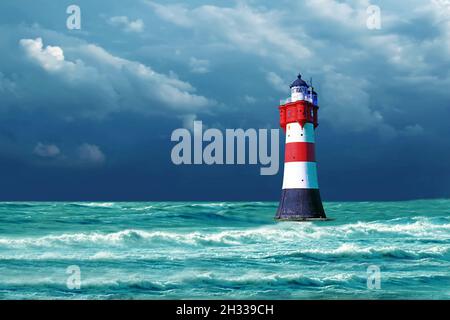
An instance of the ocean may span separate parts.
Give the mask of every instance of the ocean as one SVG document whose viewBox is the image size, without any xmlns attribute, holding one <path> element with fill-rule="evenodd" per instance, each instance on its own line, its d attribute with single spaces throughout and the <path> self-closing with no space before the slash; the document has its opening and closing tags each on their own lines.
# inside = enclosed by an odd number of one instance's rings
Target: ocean
<svg viewBox="0 0 450 320">
<path fill-rule="evenodd" d="M 0 299 L 450 299 L 450 200 L 423 200 L 402 202 L 330 202 L 324 204 L 328 217 L 334 220 L 323 222 L 277 222 L 273 219 L 278 204 L 273 202 L 156 202 L 110 203 L 20 202 L 0 203 Z M 375 278 L 368 276 L 368 270 L 379 270 Z"/>
</svg>

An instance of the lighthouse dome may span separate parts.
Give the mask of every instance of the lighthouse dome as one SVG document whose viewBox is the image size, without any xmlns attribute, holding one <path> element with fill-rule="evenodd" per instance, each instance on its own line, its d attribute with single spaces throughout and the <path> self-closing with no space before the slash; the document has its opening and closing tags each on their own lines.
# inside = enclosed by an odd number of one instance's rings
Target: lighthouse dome
<svg viewBox="0 0 450 320">
<path fill-rule="evenodd" d="M 297 87 L 309 87 L 309 85 L 301 78 L 301 74 L 299 74 L 297 78 L 290 86 L 290 88 Z"/>
</svg>

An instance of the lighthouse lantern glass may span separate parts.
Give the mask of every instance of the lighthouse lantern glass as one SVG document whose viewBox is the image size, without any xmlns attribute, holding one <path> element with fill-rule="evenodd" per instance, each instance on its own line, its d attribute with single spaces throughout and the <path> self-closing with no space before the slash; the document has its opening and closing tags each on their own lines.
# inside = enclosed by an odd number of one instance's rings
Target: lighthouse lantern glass
<svg viewBox="0 0 450 320">
<path fill-rule="evenodd" d="M 291 101 L 293 102 L 301 100 L 305 100 L 305 99 L 307 96 L 307 89 L 306 87 L 302 87 L 296 86 L 291 88 Z"/>
</svg>

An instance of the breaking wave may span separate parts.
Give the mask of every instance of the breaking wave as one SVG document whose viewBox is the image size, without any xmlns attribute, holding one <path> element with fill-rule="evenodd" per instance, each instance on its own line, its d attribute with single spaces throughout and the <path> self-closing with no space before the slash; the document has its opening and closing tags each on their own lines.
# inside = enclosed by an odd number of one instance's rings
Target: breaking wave
<svg viewBox="0 0 450 320">
<path fill-rule="evenodd" d="M 449 243 L 450 237 L 450 224 L 435 224 L 428 221 L 423 220 L 408 224 L 367 223 L 359 222 L 352 224 L 336 226 L 325 226 L 308 223 L 297 224 L 289 223 L 253 228 L 242 228 L 219 230 L 215 232 L 204 230 L 190 232 L 176 231 L 148 231 L 136 229 L 128 229 L 110 233 L 94 232 L 72 233 L 54 234 L 35 237 L 0 237 L 0 246 L 31 246 L 35 247 L 42 246 L 80 244 L 99 244 L 116 245 L 142 242 L 148 244 L 165 242 L 192 245 L 243 245 L 268 242 L 273 243 L 292 242 L 306 240 L 312 241 L 324 238 L 343 239 L 351 239 L 362 235 L 374 237 L 392 234 L 396 236 L 410 236 L 409 239 L 417 239 L 424 241 Z"/>
</svg>

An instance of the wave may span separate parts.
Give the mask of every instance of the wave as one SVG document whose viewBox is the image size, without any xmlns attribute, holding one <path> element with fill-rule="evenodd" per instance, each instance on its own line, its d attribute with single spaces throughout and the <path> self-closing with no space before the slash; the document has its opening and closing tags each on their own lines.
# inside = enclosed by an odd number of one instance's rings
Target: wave
<svg viewBox="0 0 450 320">
<path fill-rule="evenodd" d="M 303 261 L 307 262 L 320 261 L 344 263 L 351 261 L 352 264 L 373 261 L 382 263 L 397 260 L 412 260 L 427 264 L 440 261 L 450 261 L 450 245 L 440 245 L 436 246 L 398 243 L 394 245 L 383 245 L 379 243 L 374 243 L 364 246 L 353 243 L 336 244 L 338 247 L 322 247 L 314 243 L 305 243 L 300 246 L 280 246 L 268 243 L 239 247 L 224 246 L 223 242 L 219 242 L 220 246 L 216 245 L 210 250 L 182 245 L 178 247 L 173 245 L 160 247 L 151 246 L 147 244 L 140 246 L 114 247 L 110 245 L 102 250 L 100 245 L 63 248 L 42 248 L 35 250 L 28 248 L 18 255 L 16 251 L 6 251 L 0 255 L 0 261 L 16 264 L 25 261 L 44 261 L 49 264 L 59 261 L 97 261 L 101 263 L 110 261 L 135 262 L 143 261 L 158 265 L 173 265 L 181 262 L 187 265 L 196 265 L 200 260 L 206 265 L 213 266 L 218 263 L 226 263 L 244 267 L 251 261 L 264 264 L 281 263 L 296 263 L 296 261 Z M 206 242 L 213 240 L 197 239 L 190 237 L 188 241 L 198 247 L 198 241 Z M 52 241 L 52 246 L 56 245 Z"/>
<path fill-rule="evenodd" d="M 154 242 L 166 242 L 192 245 L 207 244 L 240 245 L 239 238 L 245 237 L 246 234 L 252 235 L 252 231 L 227 231 L 216 233 L 209 233 L 195 232 L 187 233 L 156 231 L 152 232 L 134 229 L 129 229 L 112 233 L 100 233 L 96 232 L 90 233 L 79 233 L 52 235 L 48 235 L 41 237 L 9 238 L 0 238 L 0 246 L 11 247 L 22 247 L 26 246 L 35 247 L 41 247 L 39 246 L 50 247 L 60 245 L 87 244 L 94 244 L 118 245 L 122 244 L 143 242 L 148 244 Z M 255 233 L 262 235 L 262 230 Z"/>
<path fill-rule="evenodd" d="M 181 209 L 185 210 L 191 208 L 219 209 L 228 208 L 248 208 L 271 207 L 276 207 L 276 204 L 269 202 L 73 202 L 69 203 L 61 203 L 62 205 L 75 206 L 73 207 L 111 208 L 115 207 L 120 209 L 121 208 L 137 210 L 148 208 L 148 209 L 155 208 L 164 210 Z M 9 206 L 17 205 L 18 206 L 32 206 L 36 204 L 32 203 L 2 203 L 2 205 Z"/>
<path fill-rule="evenodd" d="M 110 233 L 100 233 L 96 232 L 88 233 L 71 233 L 55 235 L 48 235 L 40 237 L 10 238 L 0 238 L 0 245 L 9 246 L 49 246 L 63 244 L 81 244 L 85 243 L 100 244 L 108 244 L 112 245 L 133 242 L 144 242 L 149 243 L 153 241 L 168 241 L 174 243 L 197 245 L 204 244 L 212 244 L 237 245 L 271 241 L 275 242 L 282 241 L 298 240 L 304 238 L 311 237 L 315 238 L 315 233 L 323 232 L 305 229 L 300 230 L 281 228 L 281 229 L 276 226 L 267 227 L 219 231 L 214 233 L 209 232 L 197 231 L 184 233 L 180 232 L 158 231 L 146 231 L 135 229 L 131 229 Z"/>
<path fill-rule="evenodd" d="M 163 242 L 177 243 L 191 245 L 242 245 L 264 243 L 296 243 L 297 241 L 316 240 L 323 238 L 337 240 L 356 239 L 362 236 L 370 236 L 371 240 L 388 237 L 396 238 L 403 234 L 419 241 L 436 240 L 443 242 L 450 240 L 450 223 L 437 224 L 427 219 L 421 219 L 411 223 L 393 223 L 389 221 L 384 223 L 376 222 L 359 222 L 351 224 L 330 226 L 311 223 L 288 223 L 267 225 L 254 228 L 217 228 L 213 231 L 202 229 L 190 232 L 183 232 L 183 229 L 172 229 L 176 231 L 148 231 L 136 229 L 127 229 L 111 233 L 91 232 L 54 234 L 37 237 L 0 237 L 0 246 L 12 247 L 21 246 L 43 246 L 81 244 L 101 244 L 116 245 L 143 242 L 147 244 Z"/>
<path fill-rule="evenodd" d="M 110 202 L 76 202 L 74 203 L 68 203 L 65 205 L 76 207 L 99 208 L 112 208 L 116 206 L 116 203 Z"/>
<path fill-rule="evenodd" d="M 281 287 L 290 286 L 320 287 L 333 285 L 365 283 L 366 279 L 364 276 L 335 274 L 322 277 L 317 277 L 307 276 L 298 273 L 282 275 L 276 274 L 272 274 L 250 273 L 239 276 L 228 275 L 209 272 L 185 272 L 180 275 L 174 276 L 168 276 L 163 279 L 147 279 L 135 276 L 127 280 L 99 278 L 84 278 L 82 282 L 82 287 L 87 289 L 97 287 L 106 288 L 128 288 L 132 287 L 137 288 L 146 289 L 169 290 L 182 287 L 211 286 L 222 287 L 227 288 L 247 286 L 257 286 L 261 287 L 268 286 Z M 3 281 L 2 284 L 9 287 L 20 286 L 65 286 L 65 282 L 60 280 L 47 277 L 48 278 L 39 278 Z"/>
<path fill-rule="evenodd" d="M 450 235 L 450 223 L 444 223 L 440 224 L 434 223 L 430 218 L 416 217 L 410 218 L 416 222 L 410 223 L 402 223 L 396 219 L 386 221 L 382 223 L 380 222 L 360 222 L 344 225 L 340 229 L 344 232 L 357 232 L 369 234 L 370 233 L 389 233 L 411 235 L 416 236 L 425 236 L 436 235 L 436 231 L 442 233 L 448 236 Z"/>
<path fill-rule="evenodd" d="M 325 261 L 336 261 L 337 258 L 341 262 L 348 261 L 367 260 L 381 259 L 378 261 L 388 261 L 385 259 L 406 260 L 411 260 L 438 259 L 450 261 L 450 248 L 433 247 L 419 250 L 403 248 L 393 246 L 385 247 L 368 247 L 364 248 L 350 245 L 343 245 L 334 249 L 307 249 L 294 251 L 278 252 L 275 254 L 261 254 L 261 252 L 245 252 L 240 255 L 235 252 L 224 252 L 206 255 L 193 251 L 158 251 L 154 250 L 151 252 L 110 252 L 106 251 L 70 253 L 58 252 L 32 253 L 19 255 L 15 254 L 4 254 L 0 255 L 0 261 L 6 262 L 35 261 L 46 261 L 50 263 L 56 261 L 117 261 L 134 262 L 141 261 L 152 262 L 158 264 L 163 264 L 172 263 L 178 260 L 187 263 L 203 258 L 213 261 L 233 261 L 239 258 L 251 259 L 272 260 L 283 262 L 298 258 L 310 261 L 318 260 Z M 351 249 L 344 248 L 351 247 Z"/>
<path fill-rule="evenodd" d="M 335 259 L 343 259 L 347 258 L 352 259 L 358 258 L 363 259 L 386 258 L 420 260 L 430 258 L 443 258 L 450 259 L 450 247 L 437 246 L 418 249 L 419 248 L 407 248 L 396 246 L 384 246 L 374 245 L 363 247 L 353 244 L 343 244 L 337 248 L 331 249 L 307 249 L 287 252 L 283 253 L 278 253 L 274 255 L 268 255 L 264 257 L 265 259 L 276 258 L 303 258 L 324 260 Z"/>
<path fill-rule="evenodd" d="M 97 294 L 108 295 L 120 293 L 124 293 L 134 297 L 137 291 L 149 295 L 157 293 L 166 296 L 170 293 L 177 294 L 182 298 L 188 297 L 189 293 L 211 298 L 212 293 L 218 293 L 223 296 L 245 294 L 264 296 L 271 291 L 276 291 L 280 299 L 289 291 L 288 296 L 322 291 L 324 295 L 329 297 L 335 294 L 352 294 L 359 293 L 365 295 L 371 295 L 367 288 L 367 277 L 365 273 L 355 274 L 335 274 L 312 276 L 296 273 L 282 275 L 276 274 L 270 274 L 250 273 L 239 276 L 228 275 L 209 272 L 203 273 L 186 273 L 173 277 L 167 277 L 158 279 L 138 277 L 128 277 L 128 280 L 99 278 L 82 278 L 80 294 Z M 38 292 L 44 290 L 63 292 L 78 293 L 66 288 L 66 279 L 44 278 L 34 278 L 2 282 L 2 291 L 22 292 L 24 287 L 30 292 Z M 390 275 L 382 280 L 382 285 L 392 286 L 413 285 L 435 285 L 450 282 L 450 275 L 441 273 L 433 274 L 395 275 Z M 208 287 L 208 293 L 204 289 Z"/>
</svg>

